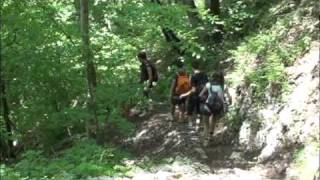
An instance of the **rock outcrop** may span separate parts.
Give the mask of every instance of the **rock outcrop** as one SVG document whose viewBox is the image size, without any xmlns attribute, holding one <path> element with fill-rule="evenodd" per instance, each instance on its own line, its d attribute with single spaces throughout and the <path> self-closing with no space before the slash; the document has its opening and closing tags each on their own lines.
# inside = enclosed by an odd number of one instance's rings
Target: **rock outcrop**
<svg viewBox="0 0 320 180">
<path fill-rule="evenodd" d="M 319 43 L 315 42 L 311 44 L 311 50 L 300 59 L 296 61 L 294 65 L 285 69 L 288 76 L 289 82 L 292 86 L 292 91 L 284 97 L 284 102 L 270 102 L 269 104 L 262 107 L 256 106 L 255 103 L 250 100 L 250 93 L 245 94 L 246 96 L 242 98 L 242 103 L 246 102 L 240 109 L 240 113 L 246 119 L 242 124 L 239 134 L 239 143 L 243 150 L 250 152 L 259 151 L 260 153 L 258 157 L 259 162 L 264 162 L 272 159 L 278 155 L 282 151 L 287 148 L 300 145 L 302 146 L 311 141 L 319 141 L 319 113 L 320 109 L 319 104 Z M 249 92 L 253 90 L 247 88 Z"/>
</svg>

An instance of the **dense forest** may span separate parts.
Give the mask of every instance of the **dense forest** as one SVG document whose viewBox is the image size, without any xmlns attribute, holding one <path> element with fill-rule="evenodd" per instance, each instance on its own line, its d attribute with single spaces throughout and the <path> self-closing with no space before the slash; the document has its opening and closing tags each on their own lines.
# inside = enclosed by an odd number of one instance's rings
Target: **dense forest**
<svg viewBox="0 0 320 180">
<path fill-rule="evenodd" d="M 110 178 L 129 179 L 133 178 L 136 169 L 147 171 L 160 164 L 170 164 L 168 159 L 177 157 L 167 151 L 160 156 L 148 154 L 144 149 L 153 147 L 153 144 L 144 147 L 144 142 L 138 150 L 124 142 L 137 135 L 144 122 L 152 122 L 152 115 L 169 113 L 170 84 L 176 72 L 178 60 L 183 59 L 187 71 L 191 73 L 193 63 L 197 62 L 202 70 L 209 74 L 216 71 L 223 71 L 233 100 L 223 120 L 229 139 L 225 144 L 240 147 L 242 129 L 248 120 L 251 126 L 262 130 L 265 123 L 276 124 L 275 115 L 265 119 L 250 115 L 270 106 L 278 107 L 276 115 L 289 103 L 291 96 L 300 82 L 296 82 L 300 75 L 293 77 L 287 71 L 296 67 L 293 72 L 306 70 L 304 77 L 310 74 L 311 81 L 319 80 L 319 43 L 318 39 L 319 19 L 319 2 L 311 0 L 145 0 L 1 0 L 1 52 L 0 71 L 1 101 L 0 132 L 0 153 L 1 163 L 0 176 L 7 180 L 24 179 L 88 179 L 103 176 Z M 311 169 L 304 160 L 309 161 L 304 155 L 309 153 L 307 145 L 312 145 L 312 152 L 319 152 L 319 121 L 314 121 L 308 128 L 305 140 L 295 136 L 308 121 L 302 121 L 300 117 L 319 117 L 318 85 L 309 85 L 311 94 L 306 96 L 296 108 L 301 108 L 302 112 L 286 117 L 290 123 L 282 126 L 280 131 L 290 137 L 285 140 L 278 153 L 290 152 L 290 164 L 298 164 L 301 169 Z M 149 60 L 156 66 L 160 77 L 157 86 L 153 88 L 150 97 L 143 96 L 144 85 L 140 83 L 140 63 L 136 55 L 141 51 L 145 51 Z M 312 52 L 317 53 L 316 64 L 309 72 L 307 66 L 298 66 L 299 59 Z M 153 106 L 146 116 L 131 115 L 133 110 L 141 111 Z M 308 179 L 317 173 L 310 170 L 306 174 L 300 173 L 299 179 Z M 155 134 L 170 127 L 162 120 L 163 126 L 153 129 Z M 251 157 L 258 156 L 254 150 L 244 153 Z M 271 163 L 274 159 L 260 161 L 260 155 L 257 164 Z M 315 107 L 313 112 L 303 111 L 302 108 L 313 109 L 313 103 Z M 178 175 L 170 179 L 189 179 Z M 263 146 L 268 145 L 268 138 L 264 141 Z M 171 127 L 176 128 L 184 125 L 178 124 Z M 187 155 L 181 153 L 184 162 Z M 312 61 L 307 58 L 306 64 Z M 219 147 L 220 143 L 211 146 Z M 192 179 L 203 179 L 201 176 Z"/>
</svg>

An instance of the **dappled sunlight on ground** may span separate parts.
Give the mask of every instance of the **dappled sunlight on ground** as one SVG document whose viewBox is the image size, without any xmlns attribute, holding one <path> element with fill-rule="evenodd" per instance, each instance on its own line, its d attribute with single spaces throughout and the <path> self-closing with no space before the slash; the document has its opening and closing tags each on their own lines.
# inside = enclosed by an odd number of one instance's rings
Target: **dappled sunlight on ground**
<svg viewBox="0 0 320 180">
<path fill-rule="evenodd" d="M 247 159 L 243 153 L 232 144 L 232 139 L 228 133 L 228 127 L 222 122 L 217 123 L 214 136 L 207 147 L 202 145 L 202 135 L 203 128 L 201 124 L 199 129 L 188 127 L 187 123 L 179 123 L 174 121 L 170 121 L 170 114 L 164 112 L 169 112 L 166 105 L 161 105 L 153 115 L 141 122 L 135 136 L 126 140 L 125 143 L 127 147 L 137 153 L 141 158 L 141 162 L 147 162 L 159 159 L 171 159 L 170 162 L 163 164 L 165 165 L 155 163 L 149 171 L 141 169 L 133 170 L 131 179 L 184 179 L 188 180 L 193 179 L 238 179 L 243 177 L 250 180 L 267 179 L 261 174 L 263 167 L 259 168 L 253 160 Z"/>
</svg>

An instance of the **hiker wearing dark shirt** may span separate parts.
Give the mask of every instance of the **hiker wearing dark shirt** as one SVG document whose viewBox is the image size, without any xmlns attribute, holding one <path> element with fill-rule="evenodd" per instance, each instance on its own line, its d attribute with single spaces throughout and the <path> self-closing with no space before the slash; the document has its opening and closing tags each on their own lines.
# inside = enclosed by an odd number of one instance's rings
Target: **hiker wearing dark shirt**
<svg viewBox="0 0 320 180">
<path fill-rule="evenodd" d="M 200 93 L 202 89 L 208 81 L 208 77 L 207 76 L 204 72 L 200 70 L 198 62 L 194 62 L 192 66 L 193 66 L 193 73 L 190 79 L 191 89 L 191 90 L 179 96 L 182 98 L 188 97 L 188 102 L 187 113 L 189 126 L 192 126 L 192 116 L 194 112 L 195 111 L 197 115 L 198 119 L 202 119 L 200 117 L 201 112 L 200 111 L 200 103 L 199 93 Z"/>
<path fill-rule="evenodd" d="M 137 56 L 140 62 L 141 62 L 140 69 L 140 83 L 144 83 L 145 84 L 144 91 L 144 96 L 149 97 L 149 93 L 151 89 L 151 88 L 155 86 L 157 81 L 158 81 L 158 73 L 156 68 L 154 64 L 149 61 L 147 57 L 146 52 L 142 51 L 137 55 Z"/>
</svg>

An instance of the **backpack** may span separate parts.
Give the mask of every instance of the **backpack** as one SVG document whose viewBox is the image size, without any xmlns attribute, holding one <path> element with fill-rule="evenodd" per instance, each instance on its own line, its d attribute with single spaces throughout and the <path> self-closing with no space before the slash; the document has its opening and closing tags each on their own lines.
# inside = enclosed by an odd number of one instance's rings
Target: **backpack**
<svg viewBox="0 0 320 180">
<path fill-rule="evenodd" d="M 156 68 L 154 64 L 150 63 L 150 66 L 152 70 L 153 82 L 157 82 L 158 80 L 158 73 Z"/>
<path fill-rule="evenodd" d="M 207 90 L 210 91 L 211 96 L 209 95 L 207 99 L 206 104 L 213 114 L 214 113 L 218 113 L 223 111 L 224 109 L 224 102 L 222 98 L 220 97 L 219 96 L 217 91 L 213 91 L 212 89 L 212 85 L 209 86 L 211 87 Z"/>
<path fill-rule="evenodd" d="M 153 82 L 157 82 L 158 80 L 158 73 L 156 68 L 154 64 L 150 63 L 146 63 L 142 65 L 141 70 L 142 71 L 141 76 L 141 80 L 145 81 L 149 79 L 148 74 L 147 67 L 150 67 L 152 72 L 152 76 Z"/>
<path fill-rule="evenodd" d="M 178 75 L 176 81 L 177 79 L 176 84 L 175 93 L 178 94 L 182 94 L 188 92 L 190 90 L 191 86 L 189 79 L 189 76 L 187 75 Z"/>
</svg>

